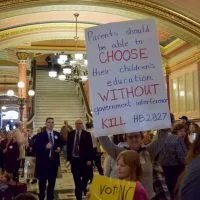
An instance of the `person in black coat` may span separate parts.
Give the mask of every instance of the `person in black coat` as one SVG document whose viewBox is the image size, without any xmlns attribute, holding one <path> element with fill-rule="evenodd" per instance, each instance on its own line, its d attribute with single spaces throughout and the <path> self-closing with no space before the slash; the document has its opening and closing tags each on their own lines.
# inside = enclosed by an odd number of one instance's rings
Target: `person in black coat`
<svg viewBox="0 0 200 200">
<path fill-rule="evenodd" d="M 37 177 L 39 180 L 39 200 L 44 200 L 45 198 L 46 183 L 48 180 L 47 195 L 47 200 L 53 200 L 54 198 L 54 190 L 56 179 L 58 168 L 60 164 L 60 158 L 59 154 L 61 150 L 61 146 L 60 135 L 57 131 L 53 131 L 54 123 L 54 119 L 50 117 L 49 116 L 46 120 L 46 129 L 45 131 L 38 134 L 36 138 L 36 146 L 35 144 L 36 152 L 36 167 Z"/>
<path fill-rule="evenodd" d="M 91 134 L 88 132 L 84 130 L 83 122 L 80 120 L 76 120 L 75 124 L 76 130 L 73 131 L 69 133 L 68 137 L 67 146 L 67 158 L 71 165 L 71 170 L 72 172 L 75 185 L 75 191 L 76 199 L 78 200 L 82 200 L 82 192 L 86 193 L 86 189 L 89 178 L 89 172 L 92 166 L 93 156 L 93 148 Z"/>
<path fill-rule="evenodd" d="M 3 150 L 6 149 L 7 139 L 5 134 L 0 132 L 0 168 L 3 173 L 4 171 L 4 155 Z"/>
<path fill-rule="evenodd" d="M 4 150 L 4 154 L 5 154 L 4 158 L 5 166 L 5 171 L 13 175 L 13 180 L 17 182 L 19 181 L 19 172 L 18 174 L 19 168 L 19 157 L 20 153 L 19 146 L 16 139 L 16 135 L 12 133 L 7 133 L 9 134 L 8 138 L 9 137 L 8 141 Z"/>
</svg>

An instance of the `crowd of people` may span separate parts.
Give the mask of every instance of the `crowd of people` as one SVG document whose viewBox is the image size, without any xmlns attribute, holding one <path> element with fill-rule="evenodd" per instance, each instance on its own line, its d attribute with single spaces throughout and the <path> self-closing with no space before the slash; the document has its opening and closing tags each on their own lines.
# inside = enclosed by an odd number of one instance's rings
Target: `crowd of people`
<svg viewBox="0 0 200 200">
<path fill-rule="evenodd" d="M 31 130 L 24 130 L 21 124 L 16 124 L 16 129 L 9 132 L 0 134 L 0 164 L 1 170 L 0 187 L 0 191 L 4 191 L 12 185 L 19 182 L 19 170 L 20 166 L 24 169 L 24 163 L 26 156 L 36 157 L 35 177 L 31 182 L 27 179 L 27 183 L 38 183 L 39 189 L 39 200 L 44 200 L 46 195 L 48 200 L 53 200 L 58 169 L 60 165 L 60 154 L 62 151 L 66 162 L 70 164 L 75 186 L 75 195 L 77 200 L 82 200 L 83 196 L 91 196 L 88 192 L 88 185 L 93 181 L 93 172 L 95 166 L 100 175 L 136 182 L 136 186 L 134 200 L 198 200 L 200 195 L 199 185 L 200 181 L 200 129 L 197 123 L 189 121 L 186 116 L 181 116 L 181 122 L 176 123 L 172 114 L 171 115 L 172 127 L 168 129 L 163 129 L 155 131 L 137 132 L 111 136 L 113 137 L 104 136 L 96 138 L 91 121 L 85 125 L 82 120 L 75 120 L 75 129 L 73 129 L 66 120 L 60 132 L 54 131 L 54 119 L 50 117 L 46 119 L 44 128 L 38 129 L 37 134 L 32 134 Z M 102 167 L 102 155 L 104 151 L 104 167 Z M 24 176 L 24 170 L 22 170 L 21 176 Z M 27 192 L 25 187 L 22 192 Z"/>
</svg>

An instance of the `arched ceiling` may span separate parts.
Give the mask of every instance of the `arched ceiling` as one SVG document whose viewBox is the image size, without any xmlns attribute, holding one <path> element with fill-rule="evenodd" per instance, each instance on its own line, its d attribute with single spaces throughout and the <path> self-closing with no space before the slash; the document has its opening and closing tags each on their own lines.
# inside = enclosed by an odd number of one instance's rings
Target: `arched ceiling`
<svg viewBox="0 0 200 200">
<path fill-rule="evenodd" d="M 158 0 L 151 0 L 151 1 L 161 5 L 175 11 L 180 13 L 193 19 L 199 22 L 200 22 L 200 1 L 198 0 L 166 0 L 162 1 Z"/>
<path fill-rule="evenodd" d="M 85 28 L 98 24 L 135 19 L 140 19 L 149 17 L 153 17 L 156 20 L 159 31 L 161 31 L 179 38 L 194 44 L 199 43 L 200 28 L 198 23 L 191 19 L 183 16 L 170 10 L 148 1 L 141 0 L 135 1 L 121 1 L 103 0 L 99 1 L 95 0 L 85 1 L 76 1 L 73 4 L 69 1 L 47 1 L 37 0 L 33 1 L 27 0 L 22 0 L 17 3 L 14 1 L 6 0 L 7 4 L 2 2 L 0 17 L 0 28 L 1 32 L 0 48 L 10 48 L 10 46 L 20 45 L 24 43 L 30 43 L 30 40 L 38 41 L 38 33 L 46 40 L 55 39 L 57 34 L 58 39 L 71 39 L 74 34 L 74 22 L 75 20 L 73 14 L 76 12 L 80 13 L 79 22 L 82 27 L 79 27 L 80 34 L 79 35 L 81 39 L 85 39 L 83 32 Z M 50 32 L 49 37 L 44 34 Z M 53 37 L 52 31 L 55 33 Z"/>
<path fill-rule="evenodd" d="M 81 41 L 78 46 L 79 50 L 85 51 L 84 40 L 84 30 L 89 27 L 101 24 L 120 21 L 153 17 L 156 21 L 158 29 L 158 37 L 160 41 L 162 55 L 167 57 L 168 52 L 172 55 L 177 48 L 181 48 L 187 45 L 200 45 L 200 31 L 199 14 L 198 10 L 199 0 L 190 0 L 188 4 L 185 0 L 168 0 L 164 1 L 152 0 L 149 1 L 145 0 L 78 0 L 74 1 L 70 0 L 22 0 L 18 1 L 12 0 L 0 0 L 0 65 L 4 67 L 4 73 L 6 66 L 16 64 L 17 67 L 15 52 L 20 51 L 30 52 L 40 60 L 43 54 L 59 51 L 75 51 L 75 44 L 72 39 L 75 35 L 75 19 L 73 14 L 77 12 L 80 14 L 78 21 L 78 35 Z M 169 47 L 167 52 L 166 47 Z"/>
</svg>

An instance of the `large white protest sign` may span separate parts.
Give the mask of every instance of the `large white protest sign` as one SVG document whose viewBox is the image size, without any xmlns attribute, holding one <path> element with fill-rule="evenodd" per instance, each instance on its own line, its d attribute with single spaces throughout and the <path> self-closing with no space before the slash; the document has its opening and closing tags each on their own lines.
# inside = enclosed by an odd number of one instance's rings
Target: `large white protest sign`
<svg viewBox="0 0 200 200">
<path fill-rule="evenodd" d="M 94 125 L 97 136 L 101 136 L 111 134 L 116 134 L 156 129 L 167 128 L 171 127 L 168 103 L 162 69 L 161 59 L 157 37 L 155 21 L 150 18 L 145 20 L 141 20 L 113 23 L 108 24 L 86 29 L 86 40 L 89 75 L 90 93 L 92 101 L 92 105 Z"/>
</svg>

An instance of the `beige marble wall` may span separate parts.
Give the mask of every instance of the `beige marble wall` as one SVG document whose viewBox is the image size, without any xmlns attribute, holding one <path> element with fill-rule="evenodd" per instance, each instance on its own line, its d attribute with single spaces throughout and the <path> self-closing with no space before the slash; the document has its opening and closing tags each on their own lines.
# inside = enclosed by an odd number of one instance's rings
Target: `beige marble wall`
<svg viewBox="0 0 200 200">
<path fill-rule="evenodd" d="M 189 117 L 191 119 L 199 119 L 200 117 L 200 62 L 197 62 L 186 66 L 179 70 L 175 71 L 169 75 L 170 100 L 170 106 L 171 112 L 175 114 L 176 118 L 181 117 L 179 116 L 185 115 Z"/>
</svg>

